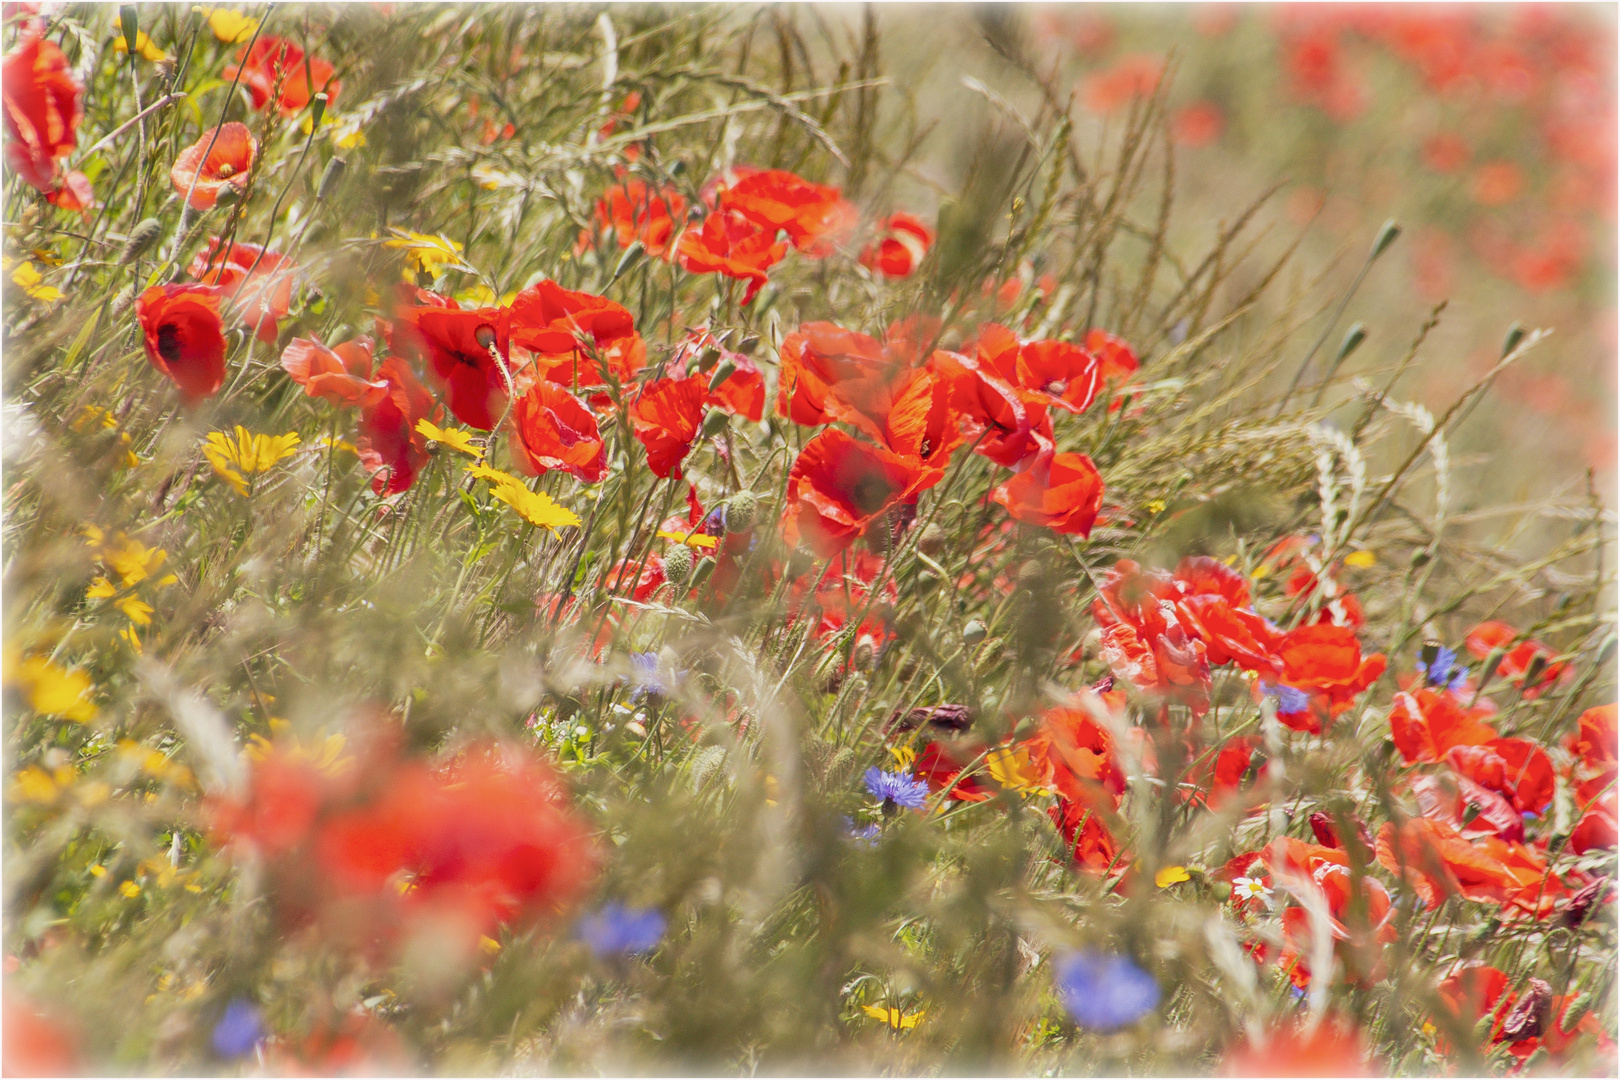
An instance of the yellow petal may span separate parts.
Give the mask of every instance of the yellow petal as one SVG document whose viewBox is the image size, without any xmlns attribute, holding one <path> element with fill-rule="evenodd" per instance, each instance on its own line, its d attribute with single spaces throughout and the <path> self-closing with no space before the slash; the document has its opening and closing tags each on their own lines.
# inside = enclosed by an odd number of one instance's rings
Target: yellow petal
<svg viewBox="0 0 1620 1080">
<path fill-rule="evenodd" d="M 1177 865 L 1163 868 L 1155 876 L 1155 885 L 1162 889 L 1174 884 L 1191 880 L 1190 876 L 1185 867 Z"/>
<path fill-rule="evenodd" d="M 698 533 L 684 533 L 664 530 L 660 530 L 656 535 L 660 538 L 692 547 L 707 550 L 717 548 L 719 543 L 718 538 Z"/>
<path fill-rule="evenodd" d="M 247 41 L 258 27 L 258 21 L 237 11 L 228 9 L 203 9 L 207 15 L 211 29 L 218 40 L 227 43 L 241 43 Z"/>
<path fill-rule="evenodd" d="M 1368 568 L 1376 564 L 1377 559 L 1375 553 L 1371 551 L 1356 551 L 1344 557 L 1344 563 L 1349 566 L 1359 568 Z"/>
</svg>

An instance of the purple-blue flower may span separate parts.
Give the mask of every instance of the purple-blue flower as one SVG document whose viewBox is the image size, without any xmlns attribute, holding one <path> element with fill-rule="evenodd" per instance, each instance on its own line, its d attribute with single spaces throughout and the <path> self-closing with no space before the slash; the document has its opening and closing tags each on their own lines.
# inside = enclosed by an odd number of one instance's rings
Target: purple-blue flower
<svg viewBox="0 0 1620 1080">
<path fill-rule="evenodd" d="M 258 1010 L 246 999 L 238 998 L 230 1002 L 212 1031 L 212 1044 L 216 1052 L 223 1058 L 236 1058 L 251 1052 L 262 1036 L 263 1030 Z"/>
<path fill-rule="evenodd" d="M 1125 956 L 1083 950 L 1059 956 L 1055 962 L 1055 988 L 1067 1011 L 1079 1026 L 1096 1031 L 1111 1031 L 1133 1023 L 1152 1011 L 1159 1002 L 1160 989 L 1153 977 Z"/>
<path fill-rule="evenodd" d="M 1457 653 L 1444 646 L 1437 646 L 1432 665 L 1421 658 L 1416 662 L 1416 670 L 1424 679 L 1426 685 L 1430 687 L 1443 687 L 1453 692 L 1460 692 L 1466 683 L 1467 671 L 1466 667 L 1456 665 Z"/>
<path fill-rule="evenodd" d="M 662 938 L 666 928 L 666 917 L 657 909 L 632 909 L 617 901 L 611 901 L 596 912 L 584 917 L 577 927 L 578 937 L 587 944 L 598 957 L 620 954 L 635 954 L 649 951 L 656 947 Z"/>
<path fill-rule="evenodd" d="M 925 805 L 929 792 L 927 784 L 901 772 L 886 772 L 874 766 L 867 769 L 863 778 L 870 795 L 885 804 L 885 810 L 891 805 L 913 809 L 920 809 Z"/>
<path fill-rule="evenodd" d="M 1264 695 L 1276 699 L 1278 714 L 1293 714 L 1307 711 L 1310 704 L 1310 696 L 1307 692 L 1285 684 L 1274 684 L 1261 682 L 1261 690 Z"/>
<path fill-rule="evenodd" d="M 868 847 L 875 846 L 881 831 L 876 824 L 868 823 L 864 825 L 858 825 L 851 817 L 845 816 L 842 818 L 846 831 L 857 844 Z"/>
</svg>

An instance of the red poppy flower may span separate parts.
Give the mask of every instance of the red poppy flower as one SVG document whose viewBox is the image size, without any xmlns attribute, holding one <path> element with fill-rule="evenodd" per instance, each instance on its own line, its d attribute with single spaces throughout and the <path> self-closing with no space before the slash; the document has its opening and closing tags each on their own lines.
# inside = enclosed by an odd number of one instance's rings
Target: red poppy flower
<svg viewBox="0 0 1620 1080">
<path fill-rule="evenodd" d="M 1088 332 L 1084 341 L 1085 350 L 1097 359 L 1101 367 L 1101 374 L 1104 381 L 1127 379 L 1139 369 L 1139 360 L 1129 345 L 1122 339 L 1101 329 L 1094 328 Z"/>
<path fill-rule="evenodd" d="M 571 388 L 627 383 L 645 364 L 645 344 L 635 328 L 633 316 L 626 308 L 608 299 L 587 292 L 566 290 L 552 280 L 543 280 L 517 293 L 510 306 L 510 337 L 515 365 L 522 366 L 529 354 L 541 376 Z"/>
<path fill-rule="evenodd" d="M 1521 634 L 1506 623 L 1494 620 L 1481 623 L 1472 629 L 1465 639 L 1465 647 L 1475 658 L 1484 659 L 1499 647 L 1507 650 L 1495 673 L 1523 686 L 1523 694 L 1528 699 L 1535 699 L 1549 686 L 1565 676 L 1570 670 L 1567 663 L 1552 661 L 1555 651 L 1536 639 L 1525 639 L 1516 645 L 1512 644 Z M 1532 665 L 1541 668 L 1539 675 L 1530 678 Z"/>
<path fill-rule="evenodd" d="M 827 429 L 806 444 L 789 473 L 788 494 L 790 532 L 801 534 L 822 556 L 829 557 L 844 550 L 893 505 L 912 498 L 943 478 L 943 471 L 875 446 L 864 445 L 838 429 Z"/>
<path fill-rule="evenodd" d="M 892 407 L 894 394 L 909 367 L 900 351 L 867 335 L 851 331 L 826 322 L 805 323 L 785 338 L 779 352 L 780 371 L 777 413 L 807 427 L 837 421 L 850 423 L 875 438 L 883 438 L 883 420 Z"/>
<path fill-rule="evenodd" d="M 1518 814 L 1541 814 L 1551 802 L 1555 787 L 1555 775 L 1550 759 L 1540 747 L 1528 740 L 1513 738 L 1494 738 L 1480 745 L 1454 745 L 1445 752 L 1445 760 L 1456 774 L 1504 796 Z"/>
<path fill-rule="evenodd" d="M 1102 631 L 1101 654 L 1115 675 L 1148 694 L 1182 702 L 1199 715 L 1207 711 L 1211 686 L 1209 663 L 1204 644 L 1183 625 L 1173 600 L 1180 590 L 1173 577 L 1161 571 L 1145 570 L 1132 560 L 1124 559 L 1111 568 L 1092 606 L 1092 614 Z"/>
<path fill-rule="evenodd" d="M 1089 536 L 1099 510 L 1103 489 L 1101 476 L 1089 456 L 1078 453 L 1055 453 L 1048 451 L 1037 456 L 1032 463 L 995 489 L 992 499 L 1007 509 L 1013 518 L 1029 524 L 1045 526 L 1059 533 Z"/>
<path fill-rule="evenodd" d="M 1106 364 L 1096 355 L 1076 344 L 1051 340 L 1021 342 L 1011 330 L 997 324 L 985 324 L 970 347 L 981 363 L 1012 385 L 1037 396 L 1042 403 L 1078 414 L 1089 408 L 1104 384 L 1105 377 L 1118 377 L 1117 363 Z"/>
<path fill-rule="evenodd" d="M 1408 820 L 1398 829 L 1392 821 L 1382 825 L 1376 843 L 1377 861 L 1386 869 L 1405 880 L 1430 909 L 1454 893 L 1471 900 L 1510 905 L 1537 916 L 1550 913 L 1570 891 L 1559 879 L 1551 875 L 1543 858 L 1524 845 L 1488 836 L 1471 842 L 1446 822 L 1421 817 Z"/>
<path fill-rule="evenodd" d="M 242 321 L 254 329 L 259 340 L 272 344 L 277 340 L 277 320 L 286 317 L 291 301 L 294 266 L 288 257 L 257 245 L 239 242 L 231 244 L 221 252 L 222 241 L 214 236 L 205 248 L 196 255 L 187 272 L 200 283 L 225 287 Z"/>
<path fill-rule="evenodd" d="M 853 205 L 844 200 L 838 188 L 813 183 L 785 170 L 736 170 L 732 173 L 739 178 L 718 192 L 718 209 L 740 215 L 773 237 L 779 230 L 786 233 L 796 249 L 812 258 L 825 257 L 853 228 L 858 215 Z"/>
<path fill-rule="evenodd" d="M 716 273 L 749 283 L 742 302 L 749 305 L 768 280 L 767 270 L 786 256 L 787 243 L 776 239 L 776 232 L 763 230 L 742 215 L 717 211 L 709 214 L 699 226 L 689 227 L 681 236 L 676 247 L 676 259 L 688 273 Z"/>
<path fill-rule="evenodd" d="M 700 328 L 691 332 L 678 349 L 667 370 L 673 378 L 685 378 L 689 370 L 710 349 L 718 353 L 714 369 L 728 364 L 732 372 L 707 394 L 707 403 L 732 415 L 742 416 L 754 422 L 760 421 L 763 415 L 766 390 L 764 377 L 758 366 L 748 356 L 722 348 L 708 331 Z M 703 374 L 706 380 L 712 379 L 713 368 Z"/>
<path fill-rule="evenodd" d="M 172 284 L 147 288 L 135 302 L 135 313 L 144 331 L 146 353 L 150 363 L 180 387 L 183 398 L 189 403 L 214 395 L 224 382 L 226 345 L 220 315 L 225 290 L 215 286 Z"/>
<path fill-rule="evenodd" d="M 400 355 L 425 361 L 429 375 L 442 392 L 453 415 L 473 428 L 491 431 L 506 408 L 509 380 L 501 374 L 506 367 L 508 311 L 494 308 L 463 310 L 452 300 L 438 299 L 444 302 L 400 307 L 390 334 L 390 344 Z"/>
<path fill-rule="evenodd" d="M 1212 808 L 1219 808 L 1232 800 L 1244 791 L 1254 763 L 1254 756 L 1260 745 L 1259 740 L 1252 736 L 1237 736 L 1227 741 L 1216 754 L 1208 783 L 1209 792 L 1208 803 Z"/>
<path fill-rule="evenodd" d="M 684 197 L 673 187 L 655 189 L 639 178 L 629 177 L 610 188 L 596 203 L 595 218 L 600 231 L 612 233 L 621 248 L 628 248 L 632 242 L 640 241 L 651 256 L 663 258 L 670 251 L 676 231 L 684 224 L 688 208 Z"/>
<path fill-rule="evenodd" d="M 1193 148 L 1207 146 L 1219 139 L 1225 124 L 1224 114 L 1218 105 L 1208 100 L 1198 100 L 1176 111 L 1171 120 L 1172 135 L 1177 144 Z"/>
<path fill-rule="evenodd" d="M 17 47 L 0 62 L 0 91 L 3 95 L 6 137 L 6 159 L 10 169 L 39 191 L 48 193 L 57 189 L 57 162 L 77 146 L 76 131 L 82 116 L 83 85 L 74 77 L 65 56 L 57 45 L 30 28 L 23 33 Z"/>
<path fill-rule="evenodd" d="M 177 156 L 169 174 L 174 191 L 193 209 L 206 210 L 215 206 L 221 193 L 229 188 L 239 195 L 245 191 L 257 155 L 258 145 L 247 126 L 233 121 L 222 124 L 216 129 L 204 132 L 197 142 L 183 149 Z"/>
<path fill-rule="evenodd" d="M 1449 774 L 1415 775 L 1410 783 L 1420 812 L 1424 817 L 1448 825 L 1465 838 L 1495 836 L 1507 841 L 1521 841 L 1525 838 L 1523 818 L 1502 795 L 1481 785 L 1462 775 Z"/>
<path fill-rule="evenodd" d="M 1451 747 L 1483 745 L 1496 737 L 1498 732 L 1480 720 L 1489 712 L 1480 709 L 1466 710 L 1450 693 L 1423 688 L 1414 693 L 1396 693 L 1389 719 L 1393 741 L 1407 762 L 1439 762 Z"/>
<path fill-rule="evenodd" d="M 962 417 L 968 438 L 975 439 L 975 451 L 1008 468 L 1014 468 L 1044 450 L 1051 450 L 1055 444 L 1051 420 L 1041 396 L 1019 390 L 981 359 L 941 350 L 935 352 L 929 361 L 929 367 L 952 387 L 952 402 Z"/>
<path fill-rule="evenodd" d="M 434 415 L 434 400 L 402 357 L 391 356 L 382 363 L 375 377 L 388 385 L 386 394 L 373 404 L 363 405 L 358 427 L 357 450 L 362 466 L 372 474 L 372 488 L 380 495 L 392 495 L 407 490 L 428 460 L 425 436 L 416 431 L 417 423 Z"/>
<path fill-rule="evenodd" d="M 1265 619 L 1246 607 L 1235 605 L 1222 595 L 1202 593 L 1185 597 L 1177 602 L 1177 611 L 1184 626 L 1205 644 L 1210 665 L 1217 667 L 1232 661 L 1244 670 L 1281 677 L 1285 664 L 1278 653 L 1285 636 Z"/>
<path fill-rule="evenodd" d="M 264 109 L 279 86 L 278 104 L 284 115 L 292 115 L 305 107 L 316 93 L 326 92 L 329 105 L 336 102 L 341 83 L 331 78 L 335 70 L 330 62 L 306 54 L 295 44 L 279 37 L 264 35 L 254 42 L 250 52 L 246 45 L 236 53 L 236 63 L 225 67 L 221 77 L 228 83 L 236 78 L 240 70 L 240 83 L 249 90 L 254 110 Z"/>
<path fill-rule="evenodd" d="M 304 387 L 307 396 L 321 398 L 339 407 L 369 406 L 377 404 L 388 392 L 388 384 L 381 380 L 373 381 L 374 347 L 371 337 L 360 336 L 330 348 L 314 337 L 293 339 L 283 351 L 280 362 L 282 367 L 295 382 Z"/>
<path fill-rule="evenodd" d="M 1570 736 L 1566 744 L 1577 760 L 1572 775 L 1576 805 L 1582 814 L 1570 836 L 1570 848 L 1579 855 L 1588 851 L 1614 849 L 1619 841 L 1620 795 L 1616 788 L 1616 779 L 1620 772 L 1616 757 L 1616 706 L 1611 704 L 1586 710 L 1580 717 L 1577 734 Z"/>
<path fill-rule="evenodd" d="M 883 223 L 880 238 L 862 251 L 860 258 L 860 264 L 888 278 L 903 278 L 913 273 L 923 260 L 935 239 L 935 233 L 917 216 L 904 212 L 894 214 Z"/>
<path fill-rule="evenodd" d="M 703 422 L 707 383 L 700 375 L 683 379 L 661 378 L 648 383 L 640 389 L 630 407 L 629 415 L 633 432 L 646 448 L 651 469 L 659 477 L 679 476 L 679 464 L 689 452 Z"/>
<path fill-rule="evenodd" d="M 41 1010 L 18 990 L 8 987 L 1 1013 L 3 1028 L 0 1032 L 0 1071 L 8 1077 L 84 1076 L 85 1069 L 77 1048 L 83 1045 L 83 1035 Z"/>
<path fill-rule="evenodd" d="M 84 173 L 74 170 L 66 173 L 59 187 L 45 194 L 46 200 L 62 209 L 72 212 L 88 211 L 97 205 L 90 180 Z"/>
<path fill-rule="evenodd" d="M 1382 1074 L 1382 1069 L 1375 1070 L 1360 1037 L 1349 1024 L 1326 1022 L 1312 1029 L 1301 1025 L 1290 1025 L 1275 1031 L 1261 1042 L 1245 1038 L 1227 1057 L 1220 1075 L 1235 1077 L 1368 1077 Z"/>
<path fill-rule="evenodd" d="M 1387 662 L 1382 653 L 1362 658 L 1359 642 L 1351 629 L 1332 625 L 1314 624 L 1299 627 L 1285 635 L 1278 653 L 1284 664 L 1284 683 L 1317 695 L 1325 709 L 1312 711 L 1307 718 L 1290 726 L 1316 734 L 1321 732 L 1322 711 L 1330 719 L 1348 708 L 1354 699 L 1384 673 Z"/>
<path fill-rule="evenodd" d="M 1031 759 L 1043 781 L 1054 787 L 1064 798 L 1081 805 L 1116 809 L 1126 790 L 1126 778 L 1118 760 L 1112 735 L 1083 708 L 1056 706 L 1041 713 L 1039 731 L 1027 743 Z"/>
<path fill-rule="evenodd" d="M 557 384 L 541 380 L 535 382 L 515 404 L 512 411 L 513 442 L 512 455 L 521 470 L 533 476 L 554 468 L 567 472 L 588 483 L 596 483 L 605 476 L 607 468 L 604 446 L 595 416 L 574 396 Z"/>
<path fill-rule="evenodd" d="M 903 381 L 903 388 L 893 393 L 887 413 L 882 419 L 881 441 L 894 452 L 919 459 L 926 465 L 943 467 L 952 453 L 963 441 L 959 414 L 952 403 L 952 387 L 930 369 L 912 370 Z"/>
<path fill-rule="evenodd" d="M 995 796 L 997 789 L 975 775 L 961 777 L 963 770 L 979 755 L 975 753 L 966 754 L 955 752 L 941 742 L 929 741 L 922 748 L 912 765 L 912 776 L 927 783 L 933 792 L 946 791 L 952 800 L 966 802 L 984 802 Z"/>
</svg>

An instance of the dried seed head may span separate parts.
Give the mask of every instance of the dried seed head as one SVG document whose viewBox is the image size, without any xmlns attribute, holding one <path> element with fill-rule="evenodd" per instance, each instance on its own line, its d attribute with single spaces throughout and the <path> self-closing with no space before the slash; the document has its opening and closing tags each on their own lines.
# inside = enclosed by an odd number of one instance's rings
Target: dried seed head
<svg viewBox="0 0 1620 1080">
<path fill-rule="evenodd" d="M 161 232 L 161 225 L 156 218 L 148 217 L 139 222 L 130 232 L 119 260 L 119 266 L 127 265 L 139 257 L 157 241 Z"/>
<path fill-rule="evenodd" d="M 1552 996 L 1550 985 L 1542 979 L 1532 978 L 1527 981 L 1526 989 L 1504 1021 L 1500 1037 L 1501 1041 L 1514 1042 L 1541 1036 L 1546 1029 L 1551 1010 Z"/>
<path fill-rule="evenodd" d="M 692 550 L 684 544 L 675 544 L 666 551 L 663 558 L 663 567 L 666 580 L 678 587 L 684 584 L 690 576 L 693 568 Z"/>
<path fill-rule="evenodd" d="M 1563 924 L 1572 929 L 1579 927 L 1586 919 L 1594 907 L 1604 899 L 1612 883 L 1609 878 L 1600 878 L 1580 890 L 1567 901 L 1562 914 Z"/>
</svg>

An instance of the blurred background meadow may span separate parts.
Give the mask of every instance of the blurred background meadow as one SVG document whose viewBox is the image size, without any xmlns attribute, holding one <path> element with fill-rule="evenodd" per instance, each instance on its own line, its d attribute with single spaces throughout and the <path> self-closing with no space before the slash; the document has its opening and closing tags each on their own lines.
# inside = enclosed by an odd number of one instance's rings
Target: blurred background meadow
<svg viewBox="0 0 1620 1080">
<path fill-rule="evenodd" d="M 5 1073 L 327 1075 L 579 1073 L 1609 1075 L 1615 1070 L 1615 9 L 1597 5 L 962 6 L 101 5 L 7 2 L 4 11 Z"/>
</svg>

